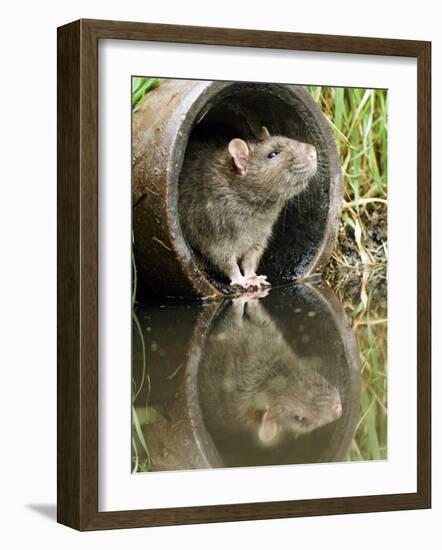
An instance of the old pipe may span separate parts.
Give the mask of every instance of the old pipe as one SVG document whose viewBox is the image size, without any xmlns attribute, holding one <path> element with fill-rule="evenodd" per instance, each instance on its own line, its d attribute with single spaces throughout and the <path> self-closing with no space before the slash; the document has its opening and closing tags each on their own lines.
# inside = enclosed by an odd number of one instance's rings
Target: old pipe
<svg viewBox="0 0 442 550">
<path fill-rule="evenodd" d="M 227 127 L 234 133 L 247 139 L 256 137 L 262 124 L 267 126 L 272 134 L 280 134 L 314 144 L 318 152 L 319 168 L 314 180 L 302 194 L 294 198 L 283 211 L 274 229 L 273 237 L 263 257 L 260 270 L 266 274 L 273 285 L 279 285 L 295 280 L 304 279 L 321 270 L 330 258 L 337 233 L 343 193 L 341 172 L 336 148 L 328 123 L 309 93 L 301 87 L 281 84 L 176 80 L 163 80 L 158 88 L 150 92 L 139 110 L 133 114 L 133 148 L 132 152 L 134 249 L 141 289 L 151 295 L 214 299 L 228 294 L 232 291 L 219 274 L 207 271 L 200 265 L 182 233 L 177 207 L 180 173 L 189 140 L 203 128 Z"/>
</svg>

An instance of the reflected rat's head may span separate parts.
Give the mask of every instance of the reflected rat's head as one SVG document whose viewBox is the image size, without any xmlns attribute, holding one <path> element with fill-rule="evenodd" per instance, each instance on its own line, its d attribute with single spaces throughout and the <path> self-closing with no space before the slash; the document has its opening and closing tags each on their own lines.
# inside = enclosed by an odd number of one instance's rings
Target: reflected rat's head
<svg viewBox="0 0 442 550">
<path fill-rule="evenodd" d="M 277 436 L 283 432 L 288 432 L 298 436 L 312 431 L 340 418 L 342 414 L 342 405 L 338 390 L 317 373 L 314 376 L 315 380 L 301 380 L 297 379 L 273 380 L 273 388 L 267 390 L 267 403 L 260 419 L 258 430 L 258 437 L 264 444 L 271 444 L 277 440 Z M 278 391 L 274 386 L 283 385 Z"/>
<path fill-rule="evenodd" d="M 314 175 L 317 169 L 317 151 L 313 145 L 301 142 L 282 136 L 271 136 L 266 127 L 262 127 L 258 143 L 250 144 L 240 139 L 232 139 L 227 147 L 233 161 L 234 167 L 238 175 L 244 178 L 247 183 L 252 183 L 266 192 L 273 190 L 284 197 L 289 198 L 299 193 L 307 186 L 308 182 Z"/>
</svg>

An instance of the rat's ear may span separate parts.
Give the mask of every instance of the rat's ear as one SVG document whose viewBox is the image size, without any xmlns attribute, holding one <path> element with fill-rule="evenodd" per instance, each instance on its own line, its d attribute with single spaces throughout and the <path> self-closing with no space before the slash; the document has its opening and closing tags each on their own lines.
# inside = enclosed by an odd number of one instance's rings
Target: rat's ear
<svg viewBox="0 0 442 550">
<path fill-rule="evenodd" d="M 228 150 L 233 160 L 238 172 L 242 175 L 246 174 L 248 168 L 249 160 L 250 153 L 249 148 L 245 141 L 237 138 L 231 140 L 228 146 Z"/>
<path fill-rule="evenodd" d="M 279 427 L 277 423 L 271 416 L 269 407 L 267 407 L 261 419 L 261 423 L 258 432 L 258 436 L 261 442 L 265 444 L 269 444 L 275 439 L 279 432 Z"/>
<path fill-rule="evenodd" d="M 268 127 L 262 126 L 261 128 L 259 140 L 262 141 L 264 141 L 270 138 L 272 136 L 267 128 Z"/>
</svg>

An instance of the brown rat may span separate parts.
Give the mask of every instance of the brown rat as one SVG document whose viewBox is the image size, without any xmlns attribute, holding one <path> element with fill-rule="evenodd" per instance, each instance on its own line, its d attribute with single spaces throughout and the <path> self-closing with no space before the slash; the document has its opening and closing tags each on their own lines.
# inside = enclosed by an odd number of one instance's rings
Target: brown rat
<svg viewBox="0 0 442 550">
<path fill-rule="evenodd" d="M 343 412 L 339 392 L 313 366 L 312 361 L 301 359 L 287 342 L 275 322 L 258 299 L 244 296 L 236 299 L 223 310 L 208 340 L 200 369 L 200 398 L 204 406 L 207 425 L 216 433 L 239 430 L 254 433 L 260 442 L 266 444 L 276 444 L 279 434 L 288 433 L 298 436 L 312 431 L 340 418 Z"/>
<path fill-rule="evenodd" d="M 263 253 L 271 236 L 272 229 L 282 209 L 290 199 L 305 189 L 310 178 L 315 174 L 317 165 L 317 154 L 314 146 L 279 135 L 271 136 L 264 126 L 258 141 L 254 143 L 237 138 L 224 142 L 219 139 L 201 141 L 196 139 L 189 142 L 182 170 L 179 191 L 179 211 L 183 233 L 193 248 L 209 261 L 218 270 L 229 277 L 231 286 L 237 285 L 246 289 L 269 285 L 265 275 L 257 275 L 256 271 Z"/>
</svg>

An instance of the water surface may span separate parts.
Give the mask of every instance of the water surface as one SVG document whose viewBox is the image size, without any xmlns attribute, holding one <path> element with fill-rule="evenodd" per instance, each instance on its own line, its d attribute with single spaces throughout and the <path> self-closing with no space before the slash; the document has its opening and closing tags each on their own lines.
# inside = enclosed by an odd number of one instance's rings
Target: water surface
<svg viewBox="0 0 442 550">
<path fill-rule="evenodd" d="M 137 308 L 134 326 L 133 347 L 133 471 L 185 470 L 198 468 L 229 467 L 327 462 L 373 458 L 364 454 L 355 437 L 370 412 L 361 402 L 367 389 L 367 380 L 363 380 L 361 393 L 361 374 L 365 359 L 354 323 L 335 294 L 325 285 L 295 285 L 290 287 L 272 289 L 269 293 L 208 304 L 162 304 Z M 386 414 L 383 423 L 378 431 L 386 430 Z"/>
</svg>

